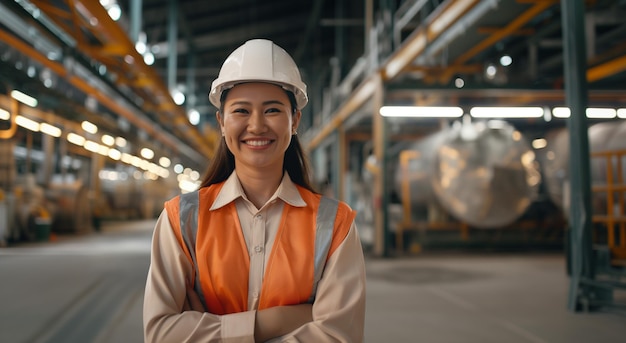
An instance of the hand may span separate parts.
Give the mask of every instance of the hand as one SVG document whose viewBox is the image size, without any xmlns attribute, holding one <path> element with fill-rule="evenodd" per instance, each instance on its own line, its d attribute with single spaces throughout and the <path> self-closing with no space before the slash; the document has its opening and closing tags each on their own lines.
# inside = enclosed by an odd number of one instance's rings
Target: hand
<svg viewBox="0 0 626 343">
<path fill-rule="evenodd" d="M 263 310 L 257 311 L 255 326 L 255 341 L 259 342 L 263 342 L 273 338 L 281 336 L 293 331 L 303 325 L 312 321 L 312 304 L 298 304 L 300 305 L 282 306 L 274 307 Z"/>
</svg>

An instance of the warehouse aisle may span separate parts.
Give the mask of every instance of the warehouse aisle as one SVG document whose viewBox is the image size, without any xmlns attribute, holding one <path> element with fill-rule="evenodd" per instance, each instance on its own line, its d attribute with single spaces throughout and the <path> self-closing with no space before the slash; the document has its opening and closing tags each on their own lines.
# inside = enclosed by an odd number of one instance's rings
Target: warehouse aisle
<svg viewBox="0 0 626 343">
<path fill-rule="evenodd" d="M 368 278 L 366 325 L 366 343 L 397 342 L 531 343 L 622 342 L 626 341 L 626 314 L 599 312 L 588 314 L 573 314 L 566 311 L 568 281 L 564 272 L 564 259 L 558 255 L 517 254 L 503 255 L 469 255 L 432 254 L 408 258 L 367 260 Z M 154 221 L 107 223 L 101 233 L 75 237 L 62 237 L 53 242 L 35 243 L 0 249 L 0 342 L 31 342 L 35 343 L 68 342 L 142 342 L 141 317 L 144 284 L 149 262 L 150 237 Z"/>
</svg>

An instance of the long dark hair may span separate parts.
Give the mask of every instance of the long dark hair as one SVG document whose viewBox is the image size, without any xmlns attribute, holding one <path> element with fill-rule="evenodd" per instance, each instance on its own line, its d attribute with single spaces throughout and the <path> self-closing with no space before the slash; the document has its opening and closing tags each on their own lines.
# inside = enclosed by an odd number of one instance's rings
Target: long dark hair
<svg viewBox="0 0 626 343">
<path fill-rule="evenodd" d="M 292 135 L 290 143 L 284 155 L 283 166 L 283 170 L 287 172 L 294 183 L 312 192 L 316 192 L 312 186 L 310 180 L 310 171 L 307 158 L 300 143 L 297 135 Z M 222 137 L 214 157 L 210 164 L 200 187 L 205 187 L 225 181 L 231 175 L 235 168 L 235 161 L 234 156 L 228 148 L 223 137 Z M 297 111 L 297 104 L 294 94 L 290 91 L 285 90 L 289 99 L 293 116 Z M 220 107 L 219 111 L 223 116 L 224 110 L 224 105 L 229 89 L 222 91 L 220 99 Z"/>
</svg>

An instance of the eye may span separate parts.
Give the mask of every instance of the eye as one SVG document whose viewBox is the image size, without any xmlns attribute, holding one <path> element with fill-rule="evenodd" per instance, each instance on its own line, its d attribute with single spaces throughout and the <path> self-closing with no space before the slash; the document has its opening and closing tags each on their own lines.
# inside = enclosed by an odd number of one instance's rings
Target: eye
<svg viewBox="0 0 626 343">
<path fill-rule="evenodd" d="M 243 114 L 247 114 L 250 112 L 247 109 L 243 108 L 235 108 L 231 110 L 232 113 Z"/>
<path fill-rule="evenodd" d="M 265 113 L 271 114 L 276 113 L 281 113 L 282 111 L 281 109 L 277 108 L 269 108 L 267 109 L 266 109 Z"/>
</svg>

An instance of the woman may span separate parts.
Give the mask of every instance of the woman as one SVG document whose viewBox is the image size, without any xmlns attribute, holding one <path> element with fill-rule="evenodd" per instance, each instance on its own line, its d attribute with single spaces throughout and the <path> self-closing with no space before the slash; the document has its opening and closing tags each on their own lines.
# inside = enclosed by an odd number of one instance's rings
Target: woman
<svg viewBox="0 0 626 343">
<path fill-rule="evenodd" d="M 297 131 L 302 109 L 308 102 L 306 87 L 292 58 L 272 41 L 258 39 L 246 42 L 227 58 L 211 88 L 209 99 L 220 110 L 215 114 L 222 132 L 222 140 L 203 183 L 198 191 L 182 195 L 167 202 L 154 231 L 151 260 L 144 300 L 144 333 L 146 342 L 362 342 L 365 304 L 365 276 L 363 254 L 354 221 L 355 213 L 345 204 L 316 194 L 310 185 L 308 167 L 297 137 Z"/>
</svg>

